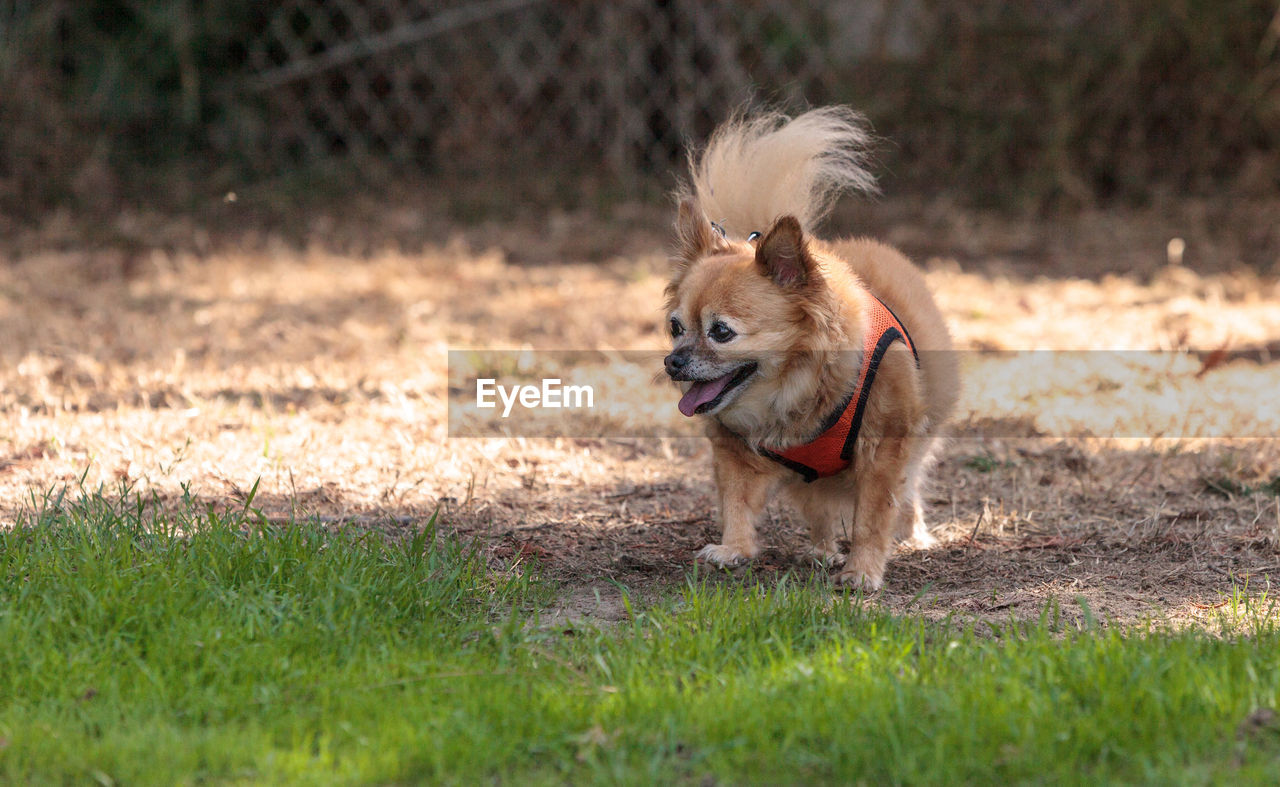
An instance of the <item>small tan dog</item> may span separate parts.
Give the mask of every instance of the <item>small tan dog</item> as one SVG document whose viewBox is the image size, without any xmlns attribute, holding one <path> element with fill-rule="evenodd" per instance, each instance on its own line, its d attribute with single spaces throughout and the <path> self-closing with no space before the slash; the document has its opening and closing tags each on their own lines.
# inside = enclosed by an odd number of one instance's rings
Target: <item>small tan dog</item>
<svg viewBox="0 0 1280 787">
<path fill-rule="evenodd" d="M 665 359 L 666 372 L 685 389 L 679 407 L 684 416 L 706 415 L 723 531 L 722 543 L 704 546 L 698 557 L 719 566 L 736 565 L 759 554 L 755 525 L 773 491 L 782 489 L 808 522 L 813 556 L 830 566 L 842 562 L 836 539 L 848 537 L 853 545 L 838 582 L 878 590 L 895 537 L 911 537 L 919 547 L 933 543 L 923 520 L 920 491 L 940 428 L 958 397 L 959 377 L 948 331 L 919 271 L 898 251 L 872 240 L 820 241 L 809 233 L 842 189 L 874 190 L 874 181 L 861 164 L 867 137 L 858 114 L 833 106 L 790 118 L 774 113 L 734 119 L 718 129 L 703 152 L 690 155 L 692 183 L 680 196 L 673 275 L 666 291 L 673 350 Z"/>
</svg>

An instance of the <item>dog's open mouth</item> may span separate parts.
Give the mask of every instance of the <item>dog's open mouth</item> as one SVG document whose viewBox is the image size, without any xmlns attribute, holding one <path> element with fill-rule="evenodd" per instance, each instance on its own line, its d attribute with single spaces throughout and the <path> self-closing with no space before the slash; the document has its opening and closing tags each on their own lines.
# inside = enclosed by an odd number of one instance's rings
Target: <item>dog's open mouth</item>
<svg viewBox="0 0 1280 787">
<path fill-rule="evenodd" d="M 743 384 L 759 368 L 756 362 L 750 362 L 716 379 L 694 382 L 681 399 L 678 406 L 681 413 L 687 417 L 712 411 L 722 403 L 731 392 Z"/>
</svg>

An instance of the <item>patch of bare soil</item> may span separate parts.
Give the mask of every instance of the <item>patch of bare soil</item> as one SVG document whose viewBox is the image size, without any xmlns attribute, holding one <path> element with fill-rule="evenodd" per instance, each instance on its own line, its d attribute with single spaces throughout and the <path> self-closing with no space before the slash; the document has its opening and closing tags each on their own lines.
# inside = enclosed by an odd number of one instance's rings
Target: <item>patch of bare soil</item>
<svg viewBox="0 0 1280 787">
<path fill-rule="evenodd" d="M 122 268 L 108 252 L 36 251 L 0 262 L 0 521 L 14 523 L 44 491 L 67 485 L 129 487 L 172 500 L 186 491 L 217 506 L 237 506 L 259 480 L 257 503 L 270 517 L 315 516 L 335 525 L 402 532 L 422 526 L 438 509 L 442 525 L 478 542 L 496 564 L 534 561 L 565 587 L 560 604 L 546 614 L 554 626 L 617 620 L 624 615 L 619 584 L 642 598 L 666 593 L 687 579 L 695 550 L 718 537 L 706 443 L 697 438 L 449 438 L 446 353 L 450 348 L 660 349 L 663 228 L 657 227 L 647 251 L 589 263 L 521 265 L 518 238 L 445 242 L 419 254 L 389 250 L 358 259 L 327 251 L 264 247 L 197 256 L 152 250 Z M 1280 449 L 1274 403 L 1280 371 L 1280 283 L 1245 270 L 1207 275 L 1163 263 L 1137 275 L 1063 276 L 1061 270 L 1088 269 L 1097 243 L 1074 245 L 1055 234 L 1036 247 L 1052 251 L 1051 277 L 1027 275 L 1024 261 L 930 258 L 923 261 L 961 348 L 969 350 L 962 408 L 931 485 L 927 513 L 941 544 L 926 551 L 901 550 L 891 562 L 879 602 L 894 610 L 995 620 L 1036 617 L 1050 598 L 1075 615 L 1082 597 L 1098 619 L 1212 625 L 1235 592 L 1260 600 L 1280 574 Z M 718 582 L 821 571 L 795 562 L 805 545 L 801 525 L 782 507 L 773 507 L 762 527 L 767 550 L 753 566 L 737 573 L 711 572 Z M 1109 238 L 1118 258 L 1165 258 L 1168 240 L 1115 226 Z M 1027 351 L 1089 351 L 1081 362 L 1063 354 L 1047 365 L 1027 365 Z M 904 219 L 877 229 L 909 247 L 913 223 Z M 1029 223 L 1012 234 L 1030 239 L 1053 229 Z M 676 398 L 657 383 L 652 396 Z M 1160 351 L 1133 355 L 1097 350 Z"/>
</svg>

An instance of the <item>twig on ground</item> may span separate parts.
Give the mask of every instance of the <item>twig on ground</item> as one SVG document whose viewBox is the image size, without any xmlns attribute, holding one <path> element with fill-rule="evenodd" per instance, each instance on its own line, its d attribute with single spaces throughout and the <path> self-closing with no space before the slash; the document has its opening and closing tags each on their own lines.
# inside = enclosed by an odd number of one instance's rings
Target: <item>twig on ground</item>
<svg viewBox="0 0 1280 787">
<path fill-rule="evenodd" d="M 984 501 L 984 505 L 966 542 L 965 546 L 966 550 L 972 545 L 980 526 L 984 519 L 987 513 L 987 506 Z"/>
</svg>

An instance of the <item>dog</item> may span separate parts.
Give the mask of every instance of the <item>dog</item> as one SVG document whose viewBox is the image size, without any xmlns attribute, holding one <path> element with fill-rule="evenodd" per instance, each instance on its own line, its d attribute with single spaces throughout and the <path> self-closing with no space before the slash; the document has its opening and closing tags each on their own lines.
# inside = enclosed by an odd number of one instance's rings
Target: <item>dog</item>
<svg viewBox="0 0 1280 787">
<path fill-rule="evenodd" d="M 878 591 L 895 538 L 909 538 L 918 548 L 934 544 L 923 518 L 921 490 L 942 429 L 959 397 L 959 375 L 947 326 L 919 270 L 900 252 L 873 239 L 820 240 L 812 232 L 842 190 L 876 191 L 865 165 L 868 136 L 863 118 L 845 107 L 824 107 L 791 117 L 775 112 L 737 115 L 715 131 L 703 151 L 689 151 L 690 183 L 678 190 L 672 274 L 665 295 L 672 350 L 665 358 L 665 373 L 684 390 L 678 406 L 684 416 L 703 418 L 711 441 L 722 541 L 700 549 L 699 560 L 729 568 L 759 555 L 756 524 L 772 494 L 783 491 L 805 520 L 811 539 L 810 556 L 829 567 L 839 567 L 838 584 Z M 852 544 L 847 557 L 838 548 L 843 538 Z"/>
</svg>

